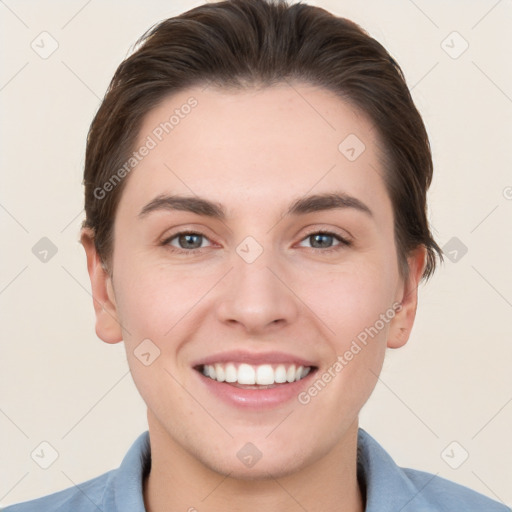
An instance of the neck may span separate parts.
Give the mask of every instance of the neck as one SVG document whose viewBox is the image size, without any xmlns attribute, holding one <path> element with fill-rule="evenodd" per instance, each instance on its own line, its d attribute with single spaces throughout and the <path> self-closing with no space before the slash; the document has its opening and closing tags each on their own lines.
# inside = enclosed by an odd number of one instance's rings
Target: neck
<svg viewBox="0 0 512 512">
<path fill-rule="evenodd" d="M 341 441 L 326 454 L 311 464 L 292 474 L 276 477 L 268 473 L 268 478 L 255 480 L 239 479 L 224 475 L 210 469 L 186 451 L 170 437 L 160 424 L 148 416 L 152 457 L 151 470 L 144 483 L 144 499 L 147 512 L 167 512 L 171 510 L 193 512 L 218 512 L 226 510 L 249 512 L 259 512 L 263 510 L 270 512 L 335 512 L 364 512 L 364 501 L 357 480 L 357 419 L 351 426 Z"/>
</svg>

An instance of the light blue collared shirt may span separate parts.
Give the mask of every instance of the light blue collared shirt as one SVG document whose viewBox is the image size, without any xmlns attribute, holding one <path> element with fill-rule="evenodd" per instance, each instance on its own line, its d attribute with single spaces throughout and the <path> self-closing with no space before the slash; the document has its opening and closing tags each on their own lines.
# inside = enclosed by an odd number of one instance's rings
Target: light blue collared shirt
<svg viewBox="0 0 512 512">
<path fill-rule="evenodd" d="M 363 491 L 366 496 L 366 512 L 511 512 L 511 509 L 472 490 L 429 473 L 398 467 L 386 451 L 367 432 L 360 428 L 358 432 L 358 478 Z M 150 468 L 151 460 L 149 434 L 147 430 L 138 437 L 125 456 L 120 467 L 81 484 L 40 498 L 4 508 L 4 512 L 145 512 L 143 496 L 143 481 Z"/>
</svg>

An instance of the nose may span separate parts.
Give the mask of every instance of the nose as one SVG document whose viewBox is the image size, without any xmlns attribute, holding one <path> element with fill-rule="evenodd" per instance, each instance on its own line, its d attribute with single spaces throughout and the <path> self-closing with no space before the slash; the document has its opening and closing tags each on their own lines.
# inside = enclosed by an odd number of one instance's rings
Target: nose
<svg viewBox="0 0 512 512">
<path fill-rule="evenodd" d="M 238 326 L 251 334 L 262 332 L 277 326 L 284 326 L 294 322 L 298 318 L 300 302 L 293 290 L 293 280 L 289 266 L 287 270 L 283 262 L 277 261 L 271 250 L 264 250 L 256 260 L 250 263 L 235 253 L 233 259 L 233 267 L 226 277 L 219 291 L 217 306 L 217 317 L 223 323 Z"/>
</svg>

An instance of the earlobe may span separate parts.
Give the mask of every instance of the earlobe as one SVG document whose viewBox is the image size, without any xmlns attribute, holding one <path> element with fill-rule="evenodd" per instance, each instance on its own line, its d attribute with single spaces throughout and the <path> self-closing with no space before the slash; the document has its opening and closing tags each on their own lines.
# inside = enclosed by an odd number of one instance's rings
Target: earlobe
<svg viewBox="0 0 512 512">
<path fill-rule="evenodd" d="M 121 327 L 119 322 L 114 292 L 112 284 L 112 279 L 108 272 L 103 266 L 94 243 L 94 232 L 89 228 L 82 228 L 80 240 L 86 252 L 88 273 L 90 277 L 94 308 L 96 317 L 96 335 L 106 343 L 117 343 L 123 340 Z"/>
<path fill-rule="evenodd" d="M 426 263 L 426 256 L 427 252 L 425 246 L 420 246 L 411 252 L 407 259 L 409 270 L 408 278 L 404 280 L 403 284 L 400 288 L 397 300 L 401 305 L 390 324 L 389 334 L 387 344 L 388 348 L 400 348 L 408 341 L 414 322 L 416 314 L 418 297 L 418 287 L 421 280 Z"/>
</svg>

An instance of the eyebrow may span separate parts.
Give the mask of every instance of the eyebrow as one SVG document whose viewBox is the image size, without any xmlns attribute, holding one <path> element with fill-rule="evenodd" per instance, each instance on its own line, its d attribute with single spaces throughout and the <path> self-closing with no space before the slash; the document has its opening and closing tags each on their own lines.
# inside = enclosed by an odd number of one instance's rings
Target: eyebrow
<svg viewBox="0 0 512 512">
<path fill-rule="evenodd" d="M 143 207 L 137 217 L 142 218 L 155 211 L 185 211 L 221 220 L 226 220 L 226 213 L 221 204 L 196 196 L 170 195 L 160 194 Z M 354 197 L 341 192 L 316 194 L 302 197 L 291 203 L 285 215 L 303 215 L 314 212 L 331 210 L 336 209 L 354 209 L 364 213 L 370 217 L 373 217 L 373 213 L 367 205 L 360 200 Z"/>
</svg>

